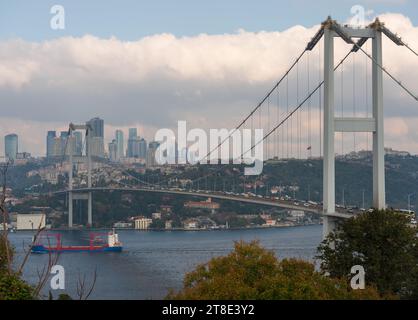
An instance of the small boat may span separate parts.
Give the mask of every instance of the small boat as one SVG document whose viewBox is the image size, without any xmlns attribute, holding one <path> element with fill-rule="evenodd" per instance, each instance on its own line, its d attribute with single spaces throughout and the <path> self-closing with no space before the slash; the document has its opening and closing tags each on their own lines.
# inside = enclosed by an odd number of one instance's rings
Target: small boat
<svg viewBox="0 0 418 320">
<path fill-rule="evenodd" d="M 62 244 L 62 234 L 42 234 L 31 248 L 31 253 L 41 254 L 48 253 L 75 252 L 121 252 L 123 247 L 121 242 L 119 241 L 118 234 L 113 230 L 108 233 L 90 233 L 89 245 L 76 245 L 78 246 L 70 245 L 66 246 Z M 107 237 L 107 243 L 97 244 L 98 237 L 105 236 Z M 46 238 L 49 245 L 43 245 L 42 240 Z M 55 245 L 50 245 L 51 239 L 55 239 Z M 102 238 L 100 239 L 104 242 Z"/>
</svg>

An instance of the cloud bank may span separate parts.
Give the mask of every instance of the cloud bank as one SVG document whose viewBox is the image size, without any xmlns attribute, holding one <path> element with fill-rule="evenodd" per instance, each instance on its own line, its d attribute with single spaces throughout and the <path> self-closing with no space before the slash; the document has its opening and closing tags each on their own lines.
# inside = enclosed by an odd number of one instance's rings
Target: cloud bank
<svg viewBox="0 0 418 320">
<path fill-rule="evenodd" d="M 187 120 L 190 125 L 206 128 L 233 127 L 257 102 L 290 65 L 319 27 L 295 26 L 282 32 L 262 32 L 254 33 L 241 30 L 234 34 L 206 35 L 179 38 L 169 34 L 159 34 L 132 41 L 121 41 L 115 38 L 103 39 L 88 35 L 79 38 L 67 37 L 37 43 L 16 39 L 0 43 L 0 136 L 12 132 L 19 134 L 21 148 L 36 155 L 44 155 L 46 131 L 52 129 L 64 129 L 69 122 L 83 122 L 94 116 L 101 116 L 108 125 L 106 135 L 109 140 L 117 127 L 125 130 L 130 126 L 139 126 L 143 136 L 152 138 L 154 129 L 164 127 L 175 128 L 178 120 Z M 385 77 L 385 113 L 387 120 L 387 141 L 412 152 L 418 153 L 416 128 L 418 116 L 418 105 Z M 418 93 L 418 82 L 414 70 L 418 70 L 418 59 L 405 49 L 384 41 L 384 65 L 414 91 Z M 387 14 L 380 17 L 388 27 L 401 35 L 413 48 L 418 48 L 418 27 L 413 25 L 407 17 L 397 14 Z M 338 44 L 336 56 L 341 57 L 346 53 L 348 47 Z M 312 72 L 317 77 L 319 66 L 312 61 L 317 57 L 314 52 L 311 64 Z M 356 60 L 357 71 L 367 63 L 362 56 Z M 353 71 L 348 64 L 343 67 L 347 78 Z M 350 104 L 350 92 L 340 97 Z M 293 80 L 290 84 L 290 92 L 297 91 Z M 306 82 L 306 73 L 301 72 L 300 81 Z M 352 90 L 347 79 L 347 91 Z M 4 143 L 1 138 L 0 146 L 2 151 Z"/>
</svg>

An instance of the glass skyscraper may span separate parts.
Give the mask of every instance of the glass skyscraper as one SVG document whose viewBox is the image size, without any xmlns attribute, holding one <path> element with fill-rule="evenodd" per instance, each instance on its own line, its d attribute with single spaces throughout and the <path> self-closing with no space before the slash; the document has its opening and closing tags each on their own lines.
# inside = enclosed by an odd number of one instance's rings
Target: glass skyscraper
<svg viewBox="0 0 418 320">
<path fill-rule="evenodd" d="M 10 134 L 5 136 L 5 155 L 8 159 L 13 161 L 16 160 L 17 155 L 18 151 L 18 136 L 15 134 Z"/>
<path fill-rule="evenodd" d="M 116 130 L 115 135 L 117 149 L 117 153 L 118 159 L 122 158 L 124 155 L 124 136 L 123 131 L 119 130 Z"/>
<path fill-rule="evenodd" d="M 92 137 L 99 137 L 104 138 L 104 120 L 97 117 L 88 121 L 88 124 L 91 126 L 92 132 L 88 134 Z"/>
<path fill-rule="evenodd" d="M 138 136 L 137 132 L 137 128 L 129 128 L 129 139 L 136 138 Z"/>
<path fill-rule="evenodd" d="M 89 149 L 92 156 L 95 156 L 103 158 L 104 156 L 104 120 L 97 117 L 88 121 L 87 124 L 91 127 L 91 131 L 89 133 L 87 141 L 87 144 L 89 144 L 88 149 Z"/>
<path fill-rule="evenodd" d="M 56 131 L 48 131 L 47 135 L 46 146 L 46 155 L 48 158 L 53 156 L 54 154 L 54 146 L 56 135 Z"/>
<path fill-rule="evenodd" d="M 69 153 L 67 151 L 69 150 L 67 145 L 68 137 L 68 131 L 61 131 L 60 135 L 61 151 L 61 155 L 65 155 Z"/>
<path fill-rule="evenodd" d="M 147 155 L 147 143 L 145 139 L 143 138 L 142 137 L 139 141 L 139 158 L 144 159 L 146 159 Z"/>
<path fill-rule="evenodd" d="M 139 139 L 137 135 L 137 128 L 129 128 L 129 134 L 127 150 L 127 157 L 130 158 L 137 158 L 139 155 Z"/>
<path fill-rule="evenodd" d="M 82 154 L 83 144 L 82 137 L 82 133 L 78 131 L 77 131 L 73 133 L 75 142 L 74 150 L 74 154 L 78 156 L 81 156 Z"/>
</svg>

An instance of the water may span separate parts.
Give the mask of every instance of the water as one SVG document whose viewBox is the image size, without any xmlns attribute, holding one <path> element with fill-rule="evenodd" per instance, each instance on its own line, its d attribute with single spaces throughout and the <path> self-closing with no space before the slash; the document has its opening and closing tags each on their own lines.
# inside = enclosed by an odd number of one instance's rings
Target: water
<svg viewBox="0 0 418 320">
<path fill-rule="evenodd" d="M 97 279 L 91 299 L 160 299 L 165 297 L 169 289 L 177 290 L 181 288 L 184 274 L 194 269 L 197 264 L 207 262 L 211 257 L 228 254 L 233 247 L 233 241 L 242 240 L 246 241 L 259 240 L 265 248 L 273 250 L 279 258 L 292 257 L 312 260 L 316 253 L 316 248 L 321 240 L 322 226 L 302 226 L 297 227 L 266 229 L 211 231 L 207 232 L 142 232 L 131 230 L 119 231 L 119 236 L 124 245 L 124 251 L 120 253 L 64 253 L 60 255 L 58 263 L 65 268 L 65 274 L 66 292 L 75 298 L 78 281 L 82 276 L 86 276 L 86 286 L 91 283 L 95 268 L 97 272 Z M 37 283 L 38 273 L 48 262 L 48 255 L 31 255 L 24 271 L 24 278 L 31 283 Z M 10 234 L 10 239 L 16 250 L 16 264 L 20 261 L 24 255 L 23 244 L 31 242 L 32 232 L 18 232 Z M 81 232 L 63 232 L 65 243 L 74 243 L 75 239 L 80 239 Z M 49 287 L 49 280 L 43 293 L 47 294 Z M 53 295 L 57 296 L 61 291 L 53 291 Z"/>
</svg>

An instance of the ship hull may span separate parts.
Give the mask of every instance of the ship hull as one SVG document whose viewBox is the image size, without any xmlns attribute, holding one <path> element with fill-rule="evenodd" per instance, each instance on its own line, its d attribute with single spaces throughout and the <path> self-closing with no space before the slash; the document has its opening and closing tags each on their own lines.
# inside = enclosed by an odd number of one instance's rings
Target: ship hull
<svg viewBox="0 0 418 320">
<path fill-rule="evenodd" d="M 107 246 L 93 246 L 95 247 L 87 246 L 79 246 L 57 247 L 46 247 L 43 245 L 35 245 L 31 247 L 31 252 L 37 254 L 55 253 L 76 252 L 121 252 L 123 247 L 119 246 L 115 246 L 111 247 Z"/>
</svg>

